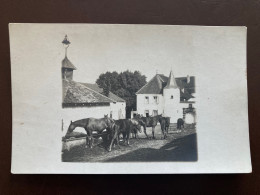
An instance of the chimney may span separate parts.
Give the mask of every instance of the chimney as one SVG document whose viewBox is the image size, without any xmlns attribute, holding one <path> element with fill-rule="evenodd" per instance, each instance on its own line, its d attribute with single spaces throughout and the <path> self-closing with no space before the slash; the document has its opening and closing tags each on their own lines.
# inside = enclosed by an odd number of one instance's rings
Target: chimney
<svg viewBox="0 0 260 195">
<path fill-rule="evenodd" d="M 187 83 L 190 83 L 190 77 L 191 76 L 187 75 Z"/>
</svg>

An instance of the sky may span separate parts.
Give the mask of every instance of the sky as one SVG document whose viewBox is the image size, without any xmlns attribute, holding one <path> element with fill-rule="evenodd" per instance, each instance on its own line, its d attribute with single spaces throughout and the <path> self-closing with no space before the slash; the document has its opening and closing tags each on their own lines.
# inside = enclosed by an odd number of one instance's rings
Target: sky
<svg viewBox="0 0 260 195">
<path fill-rule="evenodd" d="M 58 51 L 55 52 L 60 54 L 60 62 L 64 56 L 65 50 L 61 43 L 66 33 L 71 43 L 69 47 L 67 56 L 70 60 L 77 68 L 74 72 L 74 81 L 94 83 L 100 74 L 109 71 L 113 71 L 122 72 L 128 70 L 133 71 L 137 70 L 146 76 L 148 81 L 157 73 L 169 76 L 170 70 L 173 70 L 175 77 L 185 76 L 190 75 L 194 76 L 194 70 L 195 66 L 193 60 L 194 46 L 191 32 L 186 30 L 185 27 L 177 28 L 170 28 L 170 26 L 162 26 L 158 28 L 154 25 L 118 25 L 117 29 L 109 25 L 89 25 L 77 26 L 67 26 L 61 30 L 57 29 L 59 33 L 55 34 L 56 39 L 52 40 L 51 44 L 59 45 Z"/>
</svg>

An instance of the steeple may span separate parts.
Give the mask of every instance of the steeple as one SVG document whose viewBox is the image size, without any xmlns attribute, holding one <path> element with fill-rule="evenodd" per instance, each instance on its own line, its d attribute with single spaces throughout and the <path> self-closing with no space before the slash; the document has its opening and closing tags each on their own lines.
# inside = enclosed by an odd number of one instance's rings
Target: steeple
<svg viewBox="0 0 260 195">
<path fill-rule="evenodd" d="M 73 70 L 76 70 L 76 68 L 67 57 L 67 50 L 70 44 L 70 40 L 69 42 L 68 38 L 66 34 L 65 37 L 63 41 L 62 42 L 63 45 L 65 49 L 65 57 L 62 61 L 62 79 L 73 80 Z"/>
<path fill-rule="evenodd" d="M 173 88 L 175 89 L 178 88 L 175 78 L 173 74 L 172 70 L 171 70 L 167 83 L 166 88 L 165 86 L 166 89 Z"/>
<path fill-rule="evenodd" d="M 63 45 L 65 49 L 65 57 L 67 57 L 67 48 L 68 48 L 70 44 L 70 40 L 69 42 L 68 38 L 66 34 L 65 37 L 63 41 L 62 42 Z"/>
</svg>

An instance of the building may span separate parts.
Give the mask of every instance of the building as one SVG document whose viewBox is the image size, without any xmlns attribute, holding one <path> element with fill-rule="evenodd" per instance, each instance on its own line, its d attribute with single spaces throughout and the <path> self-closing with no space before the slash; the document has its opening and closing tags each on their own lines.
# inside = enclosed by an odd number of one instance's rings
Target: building
<svg viewBox="0 0 260 195">
<path fill-rule="evenodd" d="M 66 51 L 65 57 L 62 61 L 61 74 L 62 72 L 62 88 L 63 92 L 62 97 L 62 111 L 63 129 L 67 129 L 69 125 L 71 120 L 73 121 L 85 118 L 93 117 L 94 118 L 103 118 L 106 114 L 114 119 L 125 119 L 126 109 L 126 104 L 125 100 L 117 96 L 110 91 L 107 97 L 103 93 L 103 89 L 99 88 L 97 84 L 91 84 L 87 83 L 77 82 L 73 80 L 73 73 L 77 69 L 68 58 Z M 67 44 L 71 43 L 65 41 Z M 68 41 L 66 36 L 65 38 L 66 40 Z M 67 46 L 66 49 L 67 52 Z"/>
<path fill-rule="evenodd" d="M 141 89 L 136 92 L 137 100 L 137 110 L 132 112 L 132 117 L 136 114 L 140 114 L 144 116 L 154 116 L 160 114 L 171 118 L 171 123 L 176 123 L 178 118 L 184 118 L 186 123 L 195 123 L 196 116 L 195 115 L 195 77 L 191 76 L 175 78 L 171 70 L 169 77 L 167 77 L 161 74 L 157 74 L 145 85 Z"/>
</svg>

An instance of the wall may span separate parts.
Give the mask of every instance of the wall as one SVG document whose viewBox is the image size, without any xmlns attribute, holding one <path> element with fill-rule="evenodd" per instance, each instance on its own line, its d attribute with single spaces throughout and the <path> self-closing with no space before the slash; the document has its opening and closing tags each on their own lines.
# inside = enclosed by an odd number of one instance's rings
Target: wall
<svg viewBox="0 0 260 195">
<path fill-rule="evenodd" d="M 171 88 L 169 89 L 165 89 L 163 90 L 164 100 L 164 112 L 165 116 L 170 117 L 170 122 L 172 123 L 176 123 L 178 118 L 182 118 L 183 114 L 183 111 L 180 104 L 180 90 L 178 89 Z M 171 99 L 171 96 L 173 96 L 173 99 Z"/>
<path fill-rule="evenodd" d="M 149 115 L 151 115 L 153 114 L 153 110 L 158 110 L 158 114 L 162 114 L 163 110 L 163 106 L 164 102 L 163 97 L 161 94 L 137 94 L 137 110 L 138 114 L 145 116 L 144 110 L 149 110 Z M 146 104 L 145 101 L 145 97 L 148 96 L 149 98 L 149 104 Z M 158 99 L 158 104 L 154 102 L 154 96 L 156 96 L 160 99 Z"/>
<path fill-rule="evenodd" d="M 125 119 L 126 115 L 126 103 L 124 102 L 117 102 L 115 103 L 110 103 L 110 112 L 112 112 L 112 118 L 116 120 L 119 119 Z M 120 111 L 121 109 L 121 113 Z"/>
</svg>

